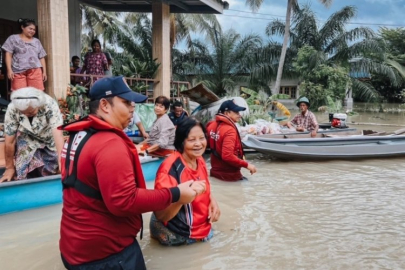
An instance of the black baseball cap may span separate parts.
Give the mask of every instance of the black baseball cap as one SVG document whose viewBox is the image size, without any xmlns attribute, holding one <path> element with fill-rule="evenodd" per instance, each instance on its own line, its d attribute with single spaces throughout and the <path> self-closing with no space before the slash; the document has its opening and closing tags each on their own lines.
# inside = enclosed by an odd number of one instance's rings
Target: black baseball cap
<svg viewBox="0 0 405 270">
<path fill-rule="evenodd" d="M 224 113 L 226 111 L 232 111 L 237 112 L 244 111 L 247 109 L 244 107 L 239 106 L 232 100 L 228 100 L 224 102 L 223 102 L 220 107 L 219 110 L 220 113 Z"/>
<path fill-rule="evenodd" d="M 118 96 L 119 97 L 132 102 L 139 103 L 145 102 L 147 100 L 147 96 L 137 93 L 131 90 L 125 80 L 124 76 L 118 76 L 116 77 L 110 77 L 102 78 L 96 81 L 92 87 L 91 87 L 89 95 L 91 100 L 99 100 L 103 98 Z"/>
</svg>

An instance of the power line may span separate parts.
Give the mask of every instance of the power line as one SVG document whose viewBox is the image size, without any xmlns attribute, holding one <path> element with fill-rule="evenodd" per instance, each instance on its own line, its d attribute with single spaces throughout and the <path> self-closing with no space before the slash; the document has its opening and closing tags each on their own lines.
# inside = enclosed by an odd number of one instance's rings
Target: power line
<svg viewBox="0 0 405 270">
<path fill-rule="evenodd" d="M 358 25 L 362 25 L 379 26 L 384 26 L 401 27 L 405 27 L 405 25 L 397 24 L 392 24 L 376 23 L 372 23 L 354 22 L 350 23 L 350 22 L 346 24 Z M 269 16 L 284 18 L 287 16 L 285 16 L 278 15 L 263 13 L 258 13 L 245 11 L 232 9 L 228 9 L 229 11 L 233 11 L 237 12 L 253 14 Z M 275 19 L 269 18 L 257 17 L 253 17 L 237 15 L 233 15 L 229 14 L 230 15 L 222 14 L 222 16 L 233 17 L 244 18 L 262 20 L 264 20 L 271 21 Z M 326 21 L 324 20 L 319 20 L 322 21 Z"/>
<path fill-rule="evenodd" d="M 228 9 L 224 11 L 234 11 L 244 13 L 256 14 L 261 15 L 265 15 L 277 17 L 281 17 L 285 18 L 287 16 L 278 15 L 263 13 L 252 12 L 239 10 L 232 9 Z"/>
</svg>

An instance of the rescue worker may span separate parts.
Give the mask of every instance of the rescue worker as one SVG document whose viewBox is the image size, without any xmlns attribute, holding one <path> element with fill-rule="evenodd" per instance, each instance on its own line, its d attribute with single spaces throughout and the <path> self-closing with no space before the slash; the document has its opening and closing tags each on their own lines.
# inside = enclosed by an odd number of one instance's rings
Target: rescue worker
<svg viewBox="0 0 405 270">
<path fill-rule="evenodd" d="M 198 181 L 188 181 L 174 187 L 147 191 L 139 158 L 135 146 L 122 130 L 131 122 L 135 102 L 144 102 L 148 97 L 133 92 L 128 86 L 123 77 L 110 77 L 97 80 L 90 91 L 90 116 L 59 128 L 70 132 L 70 137 L 63 150 L 62 157 L 63 205 L 60 235 L 60 249 L 64 266 L 69 269 L 146 269 L 142 253 L 136 238 L 140 230 L 142 239 L 142 213 L 162 210 L 176 202 L 184 204 L 192 202 L 196 196 L 205 191 L 205 183 Z"/>
<path fill-rule="evenodd" d="M 241 168 L 247 168 L 252 175 L 256 172 L 256 168 L 253 164 L 249 163 L 245 160 L 241 139 L 236 124 L 241 118 L 240 111 L 246 110 L 246 108 L 236 105 L 233 100 L 227 100 L 221 104 L 219 111 L 214 120 L 207 124 L 207 134 L 209 145 L 211 149 L 211 166 L 210 175 L 224 181 L 248 180 L 241 173 Z"/>
</svg>

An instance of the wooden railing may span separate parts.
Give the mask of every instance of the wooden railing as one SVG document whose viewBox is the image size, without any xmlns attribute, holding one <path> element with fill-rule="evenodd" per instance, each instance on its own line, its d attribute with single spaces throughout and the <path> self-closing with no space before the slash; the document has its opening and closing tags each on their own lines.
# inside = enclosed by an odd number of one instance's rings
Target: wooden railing
<svg viewBox="0 0 405 270">
<path fill-rule="evenodd" d="M 137 84 L 141 84 L 139 88 L 145 88 L 139 92 L 145 95 L 148 96 L 148 102 L 153 104 L 153 90 L 154 84 L 159 83 L 159 80 L 147 78 L 124 77 L 128 84 L 132 89 L 136 89 Z M 108 76 L 102 75 L 97 75 L 79 74 L 71 73 L 71 81 L 76 82 L 73 84 L 80 84 L 90 89 L 91 87 L 97 79 L 106 77 Z M 172 81 L 171 83 L 170 100 L 182 100 L 181 91 L 190 88 L 190 83 L 182 81 Z M 148 88 L 142 87 L 142 85 L 148 85 Z"/>
</svg>

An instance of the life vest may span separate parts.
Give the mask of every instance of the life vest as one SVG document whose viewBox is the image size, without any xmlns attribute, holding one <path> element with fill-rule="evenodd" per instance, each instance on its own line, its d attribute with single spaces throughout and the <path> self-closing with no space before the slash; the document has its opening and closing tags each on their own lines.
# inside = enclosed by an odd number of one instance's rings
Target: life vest
<svg viewBox="0 0 405 270">
<path fill-rule="evenodd" d="M 65 164 L 65 174 L 62 180 L 63 188 L 73 188 L 84 195 L 91 198 L 102 200 L 102 196 L 100 191 L 93 188 L 77 178 L 77 167 L 79 156 L 85 144 L 90 138 L 93 135 L 99 131 L 107 131 L 115 133 L 124 140 L 133 155 L 134 161 L 134 171 L 136 176 L 135 181 L 138 188 L 146 188 L 146 184 L 143 175 L 137 151 L 133 143 L 123 131 L 113 127 L 106 122 L 94 116 L 90 115 L 78 121 L 58 127 L 59 130 L 64 130 L 70 133 Z M 74 157 L 72 171 L 70 174 L 70 154 L 73 143 L 78 132 L 85 131 L 86 135 L 80 141 L 78 145 Z"/>
</svg>

